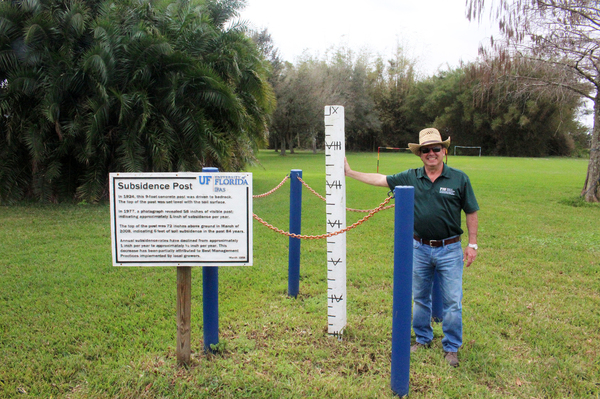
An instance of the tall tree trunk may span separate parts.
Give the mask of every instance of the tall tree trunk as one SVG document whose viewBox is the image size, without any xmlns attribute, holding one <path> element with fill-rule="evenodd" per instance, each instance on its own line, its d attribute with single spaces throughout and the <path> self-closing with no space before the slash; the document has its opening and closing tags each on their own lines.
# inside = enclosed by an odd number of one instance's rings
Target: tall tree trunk
<svg viewBox="0 0 600 399">
<path fill-rule="evenodd" d="M 600 89 L 596 95 L 594 106 L 594 120 L 590 152 L 590 158 L 588 166 L 588 170 L 586 180 L 582 194 L 586 202 L 600 202 Z"/>
<path fill-rule="evenodd" d="M 280 144 L 281 144 L 280 148 L 281 148 L 280 154 L 281 156 L 285 156 L 286 154 L 286 140 L 285 135 L 282 135 Z"/>
<path fill-rule="evenodd" d="M 289 146 L 290 154 L 294 154 L 294 148 L 293 135 L 291 132 L 286 138 L 286 139 L 289 144 Z"/>
</svg>

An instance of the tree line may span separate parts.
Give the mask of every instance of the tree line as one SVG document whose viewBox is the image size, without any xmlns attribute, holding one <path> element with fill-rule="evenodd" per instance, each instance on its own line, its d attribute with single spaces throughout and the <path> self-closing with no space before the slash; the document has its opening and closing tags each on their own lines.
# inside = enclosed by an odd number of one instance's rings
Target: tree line
<svg viewBox="0 0 600 399">
<path fill-rule="evenodd" d="M 374 151 L 380 146 L 405 147 L 416 140 L 419 129 L 434 125 L 446 136 L 451 136 L 453 145 L 480 146 L 485 155 L 526 156 L 583 155 L 590 146 L 586 128 L 576 121 L 584 90 L 559 90 L 546 85 L 522 84 L 524 77 L 530 82 L 565 80 L 564 70 L 543 65 L 530 58 L 498 51 L 474 63 L 424 76 L 415 61 L 406 56 L 401 46 L 390 57 L 338 47 L 317 58 L 308 53 L 293 63 L 281 59 L 268 32 L 251 32 L 236 20 L 245 0 L 7 0 L 0 2 L 0 202 L 4 204 L 27 198 L 50 202 L 67 198 L 94 202 L 107 197 L 109 172 L 151 172 L 196 171 L 207 165 L 230 171 L 241 170 L 254 160 L 255 150 L 268 147 L 284 154 L 297 148 L 322 149 L 324 141 L 323 106 L 344 105 L 346 110 L 346 144 L 349 151 Z"/>
<path fill-rule="evenodd" d="M 585 154 L 589 146 L 588 129 L 578 121 L 581 99 L 578 95 L 561 93 L 560 99 L 553 90 L 539 91 L 525 90 L 514 80 L 490 81 L 489 70 L 484 63 L 469 63 L 453 69 L 441 70 L 431 76 L 420 76 L 416 60 L 408 58 L 400 46 L 391 57 L 371 54 L 367 51 L 357 52 L 343 47 L 330 49 L 323 57 L 318 58 L 306 53 L 295 63 L 285 62 L 279 58 L 277 49 L 268 44 L 271 39 L 266 30 L 253 36 L 272 65 L 271 83 L 276 94 L 277 104 L 269 128 L 269 146 L 283 154 L 296 148 L 323 148 L 323 105 L 343 105 L 346 109 L 346 148 L 351 151 L 374 151 L 383 146 L 406 148 L 408 143 L 416 140 L 421 129 L 431 126 L 438 128 L 444 136 L 451 136 L 453 145 L 468 146 L 480 146 L 484 155 L 511 156 L 568 156 Z M 518 73 L 533 75 L 539 72 L 535 66 L 522 64 Z"/>
</svg>

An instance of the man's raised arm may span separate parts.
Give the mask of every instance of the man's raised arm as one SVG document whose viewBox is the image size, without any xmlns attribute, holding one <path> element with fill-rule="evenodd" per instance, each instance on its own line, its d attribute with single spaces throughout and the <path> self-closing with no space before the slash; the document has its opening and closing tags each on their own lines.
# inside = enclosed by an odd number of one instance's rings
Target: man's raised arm
<svg viewBox="0 0 600 399">
<path fill-rule="evenodd" d="M 351 169 L 348 163 L 346 158 L 344 158 L 344 163 L 345 175 L 361 182 L 375 186 L 388 187 L 387 180 L 386 176 L 382 174 L 376 173 L 367 173 L 355 171 Z"/>
</svg>

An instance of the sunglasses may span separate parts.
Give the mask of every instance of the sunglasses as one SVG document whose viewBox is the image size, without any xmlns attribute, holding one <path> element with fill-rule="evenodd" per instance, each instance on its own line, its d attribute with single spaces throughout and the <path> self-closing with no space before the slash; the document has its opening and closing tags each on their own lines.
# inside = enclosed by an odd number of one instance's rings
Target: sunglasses
<svg viewBox="0 0 600 399">
<path fill-rule="evenodd" d="M 431 150 L 436 153 L 438 153 L 440 152 L 442 148 L 440 147 L 435 147 L 433 148 L 421 148 L 421 152 L 422 154 L 426 154 L 430 152 L 430 150 Z"/>
</svg>

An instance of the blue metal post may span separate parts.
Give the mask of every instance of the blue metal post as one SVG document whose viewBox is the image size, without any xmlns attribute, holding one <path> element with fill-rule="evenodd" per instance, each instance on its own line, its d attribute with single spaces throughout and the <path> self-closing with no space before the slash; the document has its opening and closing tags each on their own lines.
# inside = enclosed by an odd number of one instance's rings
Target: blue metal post
<svg viewBox="0 0 600 399">
<path fill-rule="evenodd" d="M 392 342 L 391 365 L 391 387 L 393 392 L 401 397 L 409 394 L 410 349 L 412 294 L 413 241 L 414 215 L 414 187 L 408 186 L 398 186 L 394 188 L 395 204 L 394 251 L 393 298 Z"/>
<path fill-rule="evenodd" d="M 434 273 L 432 293 L 432 320 L 438 323 L 443 321 L 443 303 L 440 283 L 439 280 L 439 274 L 436 270 Z"/>
<path fill-rule="evenodd" d="M 211 345 L 215 345 L 219 343 L 219 337 L 218 333 L 219 325 L 218 294 L 218 267 L 214 266 L 206 266 L 202 268 L 203 270 L 203 312 L 204 334 L 204 351 L 211 351 Z M 219 172 L 219 168 L 209 167 L 204 167 L 201 171 L 208 173 L 214 173 Z"/>
<path fill-rule="evenodd" d="M 291 185 L 290 186 L 290 204 L 289 227 L 290 233 L 301 234 L 302 193 L 302 185 L 298 178 L 302 178 L 302 170 L 293 169 L 290 174 Z M 289 237 L 289 252 L 288 275 L 288 296 L 293 297 L 297 297 L 299 290 L 300 264 L 300 255 L 301 241 L 299 238 Z"/>
</svg>

